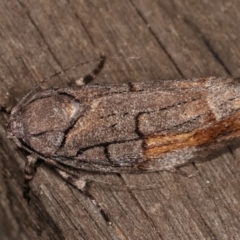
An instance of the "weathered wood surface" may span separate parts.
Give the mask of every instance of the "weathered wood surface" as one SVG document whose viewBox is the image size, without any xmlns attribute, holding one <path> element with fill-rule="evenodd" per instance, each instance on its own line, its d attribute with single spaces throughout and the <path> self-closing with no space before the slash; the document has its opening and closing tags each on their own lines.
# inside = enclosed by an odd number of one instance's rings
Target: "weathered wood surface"
<svg viewBox="0 0 240 240">
<path fill-rule="evenodd" d="M 218 239 L 240 239 L 240 144 L 228 146 L 209 161 L 185 167 L 184 171 L 197 174 L 192 178 L 186 178 L 178 174 L 163 172 L 142 174 L 102 175 L 88 175 L 95 179 L 110 183 L 106 184 L 96 182 L 90 185 L 90 191 L 112 219 L 113 225 L 108 227 L 103 218 L 89 200 L 43 164 L 39 167 L 32 185 L 32 201 L 29 206 L 22 197 L 23 167 L 26 153 L 20 150 L 5 137 L 5 123 L 8 118 L 6 111 L 24 96 L 31 88 L 39 80 L 75 63 L 98 57 L 100 52 L 104 53 L 108 56 L 141 56 L 139 60 L 118 59 L 109 61 L 104 70 L 96 82 L 124 82 L 146 80 L 184 78 L 206 76 L 240 76 L 240 30 L 240 2 L 235 0 L 225 1 L 212 1 L 176 0 L 162 1 L 158 0 L 139 1 L 135 0 L 125 1 L 110 0 L 100 1 L 95 0 L 87 1 L 40 1 L 28 0 L 13 1 L 1 0 L 0 5 L 0 76 L 1 80 L 0 91 L 0 103 L 2 110 L 0 117 L 0 239 Z M 53 80 L 50 85 L 63 86 L 66 82 L 83 76 L 92 69 L 94 65 L 90 64 Z M 49 87 L 50 83 L 44 86 Z"/>
</svg>

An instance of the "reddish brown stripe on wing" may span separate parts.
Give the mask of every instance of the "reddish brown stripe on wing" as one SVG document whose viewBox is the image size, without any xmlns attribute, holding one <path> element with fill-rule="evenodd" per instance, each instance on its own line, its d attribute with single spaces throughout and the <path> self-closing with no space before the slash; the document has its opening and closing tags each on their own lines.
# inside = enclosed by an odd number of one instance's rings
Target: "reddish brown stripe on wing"
<svg viewBox="0 0 240 240">
<path fill-rule="evenodd" d="M 162 135 L 156 135 L 148 136 L 145 140 L 145 147 L 144 154 L 147 160 L 148 159 L 160 157 L 161 154 L 182 148 L 199 146 L 205 144 L 209 144 L 213 141 L 216 140 L 220 141 L 233 139 L 240 136 L 240 129 L 240 113 L 237 113 L 232 116 L 228 118 L 218 122 L 214 122 L 207 128 L 197 129 L 193 131 L 185 133 L 178 134 Z"/>
</svg>

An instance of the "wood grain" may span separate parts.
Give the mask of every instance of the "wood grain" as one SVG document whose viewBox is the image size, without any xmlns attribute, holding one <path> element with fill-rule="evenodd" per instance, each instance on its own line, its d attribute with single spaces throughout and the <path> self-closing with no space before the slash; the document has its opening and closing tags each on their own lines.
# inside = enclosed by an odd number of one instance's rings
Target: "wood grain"
<svg viewBox="0 0 240 240">
<path fill-rule="evenodd" d="M 6 112 L 14 105 L 40 80 L 62 69 L 83 61 L 98 57 L 102 52 L 108 56 L 140 56 L 140 60 L 118 59 L 109 60 L 103 72 L 95 82 L 121 83 L 126 82 L 211 76 L 240 76 L 240 51 L 239 47 L 240 3 L 234 0 L 213 2 L 207 1 L 180 0 L 160 1 L 155 0 L 141 1 L 132 0 L 128 1 L 93 0 L 89 1 L 39 1 L 29 0 L 11 1 L 1 0 L 0 5 L 0 43 L 0 105 L 2 109 L 0 116 L 0 235 L 0 239 L 239 239 L 240 235 L 240 185 L 239 144 L 228 146 L 222 151 L 207 159 L 212 161 L 198 162 L 181 170 L 195 174 L 194 178 L 186 178 L 176 173 L 162 172 L 157 173 L 110 175 L 82 173 L 95 180 L 90 186 L 90 192 L 107 212 L 114 223 L 108 227 L 103 218 L 87 198 L 64 181 L 50 169 L 41 163 L 32 185 L 32 200 L 29 206 L 22 197 L 23 169 L 26 153 L 18 149 L 5 137 L 5 123 L 9 116 Z M 55 79 L 42 87 L 57 86 L 61 87 L 74 80 L 82 77 L 93 69 L 94 64 L 90 64 Z"/>
</svg>

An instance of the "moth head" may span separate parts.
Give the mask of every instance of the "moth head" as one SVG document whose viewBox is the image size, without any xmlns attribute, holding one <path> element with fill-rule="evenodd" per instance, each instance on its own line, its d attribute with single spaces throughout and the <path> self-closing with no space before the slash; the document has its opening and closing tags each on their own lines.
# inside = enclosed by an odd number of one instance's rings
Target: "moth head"
<svg viewBox="0 0 240 240">
<path fill-rule="evenodd" d="M 19 111 L 19 109 L 15 107 L 15 108 L 12 109 L 9 121 L 8 120 L 6 131 L 7 135 L 8 136 L 6 137 L 11 139 L 16 137 L 17 138 L 23 138 L 24 134 L 24 129 L 23 124 L 21 120 L 21 111 Z"/>
<path fill-rule="evenodd" d="M 64 94 L 58 94 L 54 93 L 46 95 L 40 93 L 37 95 L 21 108 L 13 108 L 7 127 L 7 138 L 12 138 L 14 142 L 21 141 L 24 145 L 37 152 L 47 155 L 52 155 L 61 144 L 64 138 L 65 131 L 68 130 L 83 113 L 85 109 L 84 106 L 72 97 Z"/>
</svg>

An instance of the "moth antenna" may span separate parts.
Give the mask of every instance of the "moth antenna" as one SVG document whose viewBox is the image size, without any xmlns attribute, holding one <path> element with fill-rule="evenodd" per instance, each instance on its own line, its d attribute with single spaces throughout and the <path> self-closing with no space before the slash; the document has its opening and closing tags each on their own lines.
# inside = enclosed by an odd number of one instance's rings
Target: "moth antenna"
<svg viewBox="0 0 240 240">
<path fill-rule="evenodd" d="M 95 68 L 91 74 L 86 75 L 83 79 L 78 80 L 76 81 L 80 81 L 83 83 L 76 82 L 78 86 L 79 85 L 84 85 L 89 83 L 92 81 L 93 81 L 103 68 L 106 60 L 106 56 L 102 54 L 101 56 L 100 54 L 100 58 L 94 59 L 89 60 L 84 62 L 78 63 L 73 66 L 69 67 L 58 72 L 42 80 L 31 89 L 19 102 L 12 110 L 12 114 L 13 114 L 18 111 L 19 111 L 20 107 L 25 100 L 43 83 L 48 81 L 53 78 L 68 71 L 72 70 L 80 66 L 94 62 L 99 61 L 97 68 Z M 115 56 L 108 59 L 119 59 L 123 58 L 132 59 L 137 59 L 141 57 L 131 57 Z"/>
<path fill-rule="evenodd" d="M 106 60 L 106 56 L 102 55 L 101 56 L 99 63 L 96 68 L 92 71 L 93 72 L 87 75 L 83 78 L 81 78 L 75 81 L 75 82 L 78 86 L 82 86 L 88 84 L 94 80 L 101 71 L 103 68 Z"/>
<path fill-rule="evenodd" d="M 16 107 L 13 108 L 17 110 L 18 110 L 20 105 L 39 87 L 42 83 L 46 82 L 55 77 L 59 75 L 64 73 L 65 72 L 72 70 L 78 67 L 89 63 L 92 62 L 98 61 L 102 59 L 102 55 L 100 58 L 96 59 L 92 59 L 84 62 L 78 63 L 73 66 L 69 67 L 58 72 L 42 80 L 31 89 L 20 101 L 16 106 Z M 105 60 L 105 55 L 104 58 Z"/>
</svg>

